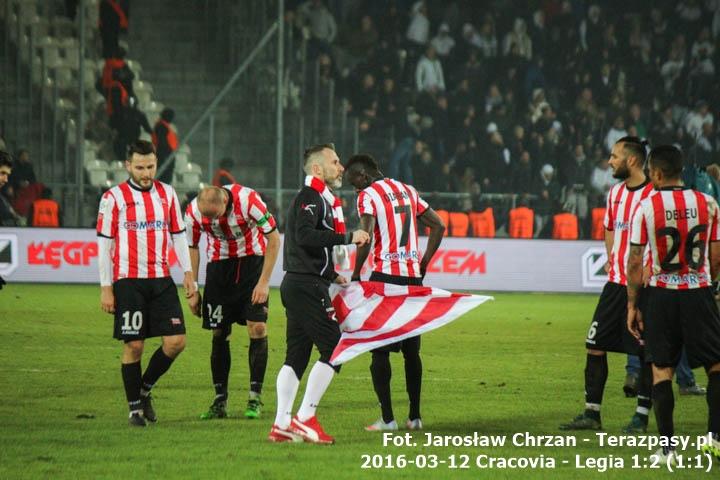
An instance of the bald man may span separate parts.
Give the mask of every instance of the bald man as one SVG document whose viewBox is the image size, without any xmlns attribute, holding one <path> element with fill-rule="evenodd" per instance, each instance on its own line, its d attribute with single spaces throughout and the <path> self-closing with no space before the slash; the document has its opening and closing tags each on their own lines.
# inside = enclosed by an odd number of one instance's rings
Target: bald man
<svg viewBox="0 0 720 480">
<path fill-rule="evenodd" d="M 246 325 L 250 339 L 249 351 L 250 387 L 247 405 L 244 416 L 250 419 L 259 418 L 262 405 L 261 394 L 268 358 L 268 345 L 266 329 L 268 310 L 269 280 L 278 255 L 280 240 L 275 221 L 257 192 L 250 188 L 235 183 L 221 187 L 207 187 L 188 205 L 185 218 L 189 240 L 193 275 L 197 282 L 200 259 L 199 244 L 202 233 L 206 235 L 207 268 L 204 298 L 198 293 L 189 298 L 189 306 L 193 314 L 203 318 L 203 328 L 213 331 L 210 365 L 215 392 L 215 398 L 208 411 L 201 415 L 202 419 L 227 418 L 228 385 L 231 359 L 229 338 L 234 323 Z"/>
</svg>

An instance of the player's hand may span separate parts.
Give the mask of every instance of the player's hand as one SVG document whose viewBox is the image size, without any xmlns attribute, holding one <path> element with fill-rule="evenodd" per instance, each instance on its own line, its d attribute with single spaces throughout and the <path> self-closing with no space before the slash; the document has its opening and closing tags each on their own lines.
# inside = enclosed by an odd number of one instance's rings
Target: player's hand
<svg viewBox="0 0 720 480">
<path fill-rule="evenodd" d="M 115 300 L 112 288 L 111 286 L 102 286 L 101 289 L 101 307 L 104 312 L 112 314 L 115 310 Z"/>
<path fill-rule="evenodd" d="M 188 299 L 188 305 L 190 309 L 192 314 L 197 317 L 201 317 L 201 310 L 202 298 L 198 289 L 193 296 Z"/>
<path fill-rule="evenodd" d="M 183 287 L 185 291 L 185 295 L 187 299 L 189 299 L 194 296 L 197 291 L 196 283 L 193 277 L 192 272 L 185 272 L 183 280 Z"/>
<path fill-rule="evenodd" d="M 641 340 L 641 334 L 644 329 L 644 325 L 641 312 L 636 306 L 632 306 L 628 305 L 627 327 L 631 334 L 639 341 Z"/>
<path fill-rule="evenodd" d="M 646 265 L 643 269 L 642 274 L 642 283 L 644 287 L 648 287 L 649 285 L 651 274 L 650 267 Z"/>
<path fill-rule="evenodd" d="M 367 232 L 360 230 L 355 230 L 352 235 L 352 243 L 358 245 L 356 246 L 361 246 L 366 244 L 370 242 L 370 238 Z"/>
<path fill-rule="evenodd" d="M 342 286 L 347 286 L 349 283 L 346 277 L 342 276 L 343 275 L 339 275 L 335 278 L 334 283 L 335 283 Z"/>
<path fill-rule="evenodd" d="M 266 302 L 268 298 L 269 292 L 269 282 L 258 282 L 255 287 L 252 293 L 251 300 L 252 304 L 262 304 Z"/>
<path fill-rule="evenodd" d="M 608 261 L 606 261 L 603 268 L 605 273 L 609 273 L 610 269 L 610 262 Z"/>
</svg>

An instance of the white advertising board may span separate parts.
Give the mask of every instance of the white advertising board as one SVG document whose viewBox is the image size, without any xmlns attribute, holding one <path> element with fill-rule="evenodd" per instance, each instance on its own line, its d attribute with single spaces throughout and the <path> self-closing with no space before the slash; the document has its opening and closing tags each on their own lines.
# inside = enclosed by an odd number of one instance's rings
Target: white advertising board
<svg viewBox="0 0 720 480">
<path fill-rule="evenodd" d="M 604 246 L 600 241 L 569 241 L 457 238 L 445 238 L 431 264 L 425 280 L 426 284 L 452 290 L 572 292 L 599 292 L 607 279 L 603 269 L 606 258 Z M 0 228 L 0 275 L 9 282 L 82 283 L 98 283 L 96 234 L 92 229 L 80 229 Z M 279 286 L 282 279 L 282 258 L 280 258 L 271 278 L 271 286 Z M 170 260 L 172 275 L 179 284 L 182 276 L 173 251 Z M 202 247 L 200 283 L 204 283 L 204 245 Z M 421 248 L 426 239 L 421 238 Z M 364 277 L 370 272 L 366 267 Z"/>
</svg>

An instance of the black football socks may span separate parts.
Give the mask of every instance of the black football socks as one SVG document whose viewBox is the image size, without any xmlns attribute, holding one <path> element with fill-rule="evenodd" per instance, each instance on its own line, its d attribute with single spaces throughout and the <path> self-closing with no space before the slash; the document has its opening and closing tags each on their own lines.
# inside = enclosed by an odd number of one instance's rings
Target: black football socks
<svg viewBox="0 0 720 480">
<path fill-rule="evenodd" d="M 167 356 L 163 351 L 161 345 L 154 353 L 149 362 L 145 372 L 142 377 L 142 395 L 147 395 L 162 375 L 166 373 L 175 359 Z"/>
<path fill-rule="evenodd" d="M 404 356 L 404 362 L 406 382 L 406 389 L 409 400 L 409 419 L 413 420 L 421 418 L 420 411 L 420 402 L 422 379 L 422 363 L 419 352 L 410 352 Z"/>
<path fill-rule="evenodd" d="M 142 409 L 140 395 L 142 379 L 141 378 L 141 364 L 138 360 L 138 362 L 126 364 L 121 364 L 121 372 L 125 391 L 129 409 L 131 413 L 139 412 Z"/>
<path fill-rule="evenodd" d="M 712 433 L 715 440 L 720 441 L 720 372 L 712 372 L 708 374 L 708 384 L 706 398 L 708 409 L 708 431 Z"/>
<path fill-rule="evenodd" d="M 674 398 L 671 380 L 665 380 L 654 385 L 652 391 L 652 396 L 654 403 L 656 421 L 659 435 L 668 439 L 673 436 L 674 432 L 673 412 L 674 408 Z"/>
<path fill-rule="evenodd" d="M 216 395 L 215 402 L 223 402 L 227 401 L 228 391 L 229 374 L 231 365 L 230 343 L 223 334 L 220 336 L 213 336 L 212 341 L 212 348 L 210 361 L 212 377 Z"/>
<path fill-rule="evenodd" d="M 394 420 L 394 416 L 392 406 L 390 389 L 390 385 L 392 374 L 391 366 L 388 352 L 373 352 L 370 368 L 373 386 L 379 400 L 382 413 L 383 422 L 388 423 Z"/>
<path fill-rule="evenodd" d="M 268 343 L 267 336 L 263 338 L 251 338 L 248 352 L 248 356 L 250 376 L 250 391 L 260 395 L 262 392 L 262 388 L 268 360 Z"/>
<path fill-rule="evenodd" d="M 602 401 L 604 390 L 608 375 L 608 368 L 607 355 L 595 355 L 587 354 L 585 373 L 585 395 L 586 407 L 585 414 L 599 420 L 600 416 L 600 406 Z"/>
</svg>

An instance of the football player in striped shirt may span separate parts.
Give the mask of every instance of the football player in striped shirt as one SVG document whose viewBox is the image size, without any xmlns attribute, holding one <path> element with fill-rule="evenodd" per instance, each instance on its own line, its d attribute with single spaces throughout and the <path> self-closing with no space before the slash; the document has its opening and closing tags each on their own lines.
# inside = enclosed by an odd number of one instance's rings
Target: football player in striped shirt
<svg viewBox="0 0 720 480">
<path fill-rule="evenodd" d="M 250 389 L 245 418 L 259 418 L 262 404 L 260 397 L 268 359 L 268 343 L 266 329 L 270 277 L 278 255 L 280 239 L 275 220 L 256 191 L 238 184 L 230 184 L 221 188 L 213 186 L 201 190 L 196 198 L 188 205 L 185 218 L 190 245 L 190 255 L 194 277 L 197 281 L 200 261 L 199 244 L 201 235 L 205 234 L 207 242 L 206 254 L 207 258 L 206 280 L 203 298 L 197 293 L 188 300 L 192 313 L 203 318 L 203 328 L 212 330 L 211 371 L 216 396 L 208 411 L 201 415 L 201 419 L 227 418 L 228 381 L 231 363 L 230 338 L 233 323 L 246 325 L 250 340 L 248 354 L 250 373 Z"/>
<path fill-rule="evenodd" d="M 369 280 L 400 285 L 421 285 L 429 263 L 440 244 L 446 227 L 440 218 L 418 194 L 414 187 L 383 176 L 375 159 L 371 155 L 359 154 L 350 158 L 346 168 L 346 177 L 358 192 L 357 208 L 360 219 L 360 229 L 372 233 L 374 269 Z M 391 370 L 389 353 L 403 351 L 406 385 L 409 400 L 409 412 L 406 426 L 410 429 L 421 429 L 420 399 L 422 375 L 422 364 L 420 356 L 420 336 L 415 336 L 387 346 L 373 350 L 370 369 L 374 388 L 380 402 L 382 417 L 365 429 L 369 431 L 397 430 L 398 426 L 393 413 L 390 390 Z M 358 248 L 352 280 L 360 280 L 360 273 L 372 247 L 368 244 Z M 431 228 L 425 253 L 421 255 L 418 240 L 418 223 Z"/>
<path fill-rule="evenodd" d="M 707 401 L 709 412 L 708 428 L 711 441 L 703 449 L 720 459 L 720 313 L 713 297 L 712 282 L 720 271 L 720 213 L 716 201 L 710 196 L 683 186 L 681 178 L 683 167 L 682 153 L 675 146 L 663 145 L 650 151 L 649 164 L 650 177 L 657 191 L 640 203 L 632 221 L 631 248 L 628 261 L 627 308 L 627 327 L 638 340 L 643 330 L 652 363 L 653 377 L 652 395 L 655 403 L 655 415 L 660 437 L 667 442 L 674 435 L 672 375 L 685 346 L 690 368 L 704 367 L 708 376 Z M 643 253 L 648 245 L 652 260 L 652 270 L 647 291 L 648 301 L 642 315 L 638 313 L 637 299 L 642 283 Z M 654 454 L 664 463 L 675 462 L 675 450 L 670 446 L 665 446 Z"/>
<path fill-rule="evenodd" d="M 196 286 L 193 278 L 187 241 L 178 199 L 173 187 L 154 179 L 157 167 L 157 159 L 152 142 L 138 141 L 130 145 L 126 165 L 130 179 L 108 190 L 100 201 L 97 223 L 98 251 L 101 291 L 101 308 L 108 313 L 114 313 L 114 337 L 124 342 L 121 371 L 130 412 L 129 421 L 130 426 L 146 426 L 147 422 L 157 421 L 149 392 L 185 347 L 185 325 L 176 287 L 170 275 L 168 256 L 172 242 L 184 275 L 183 284 L 187 298 L 195 294 Z M 145 338 L 162 336 L 162 344 L 153 354 L 144 373 L 140 371 Z"/>
<path fill-rule="evenodd" d="M 645 143 L 636 137 L 623 137 L 614 144 L 609 161 L 614 177 L 623 181 L 612 187 L 608 194 L 604 222 L 605 230 L 605 242 L 608 259 L 607 267 L 608 281 L 604 287 L 590 325 L 585 343 L 587 351 L 585 370 L 585 410 L 571 421 L 559 426 L 563 430 L 602 430 L 600 409 L 608 372 L 607 352 L 616 352 L 637 355 L 641 358 L 641 371 L 639 375 L 637 405 L 635 413 L 623 431 L 629 434 L 646 432 L 650 407 L 651 371 L 648 364 L 643 361 L 641 344 L 626 329 L 627 310 L 626 269 L 629 248 L 629 237 L 632 214 L 637 204 L 652 193 L 653 189 L 643 170 L 646 156 Z"/>
</svg>

